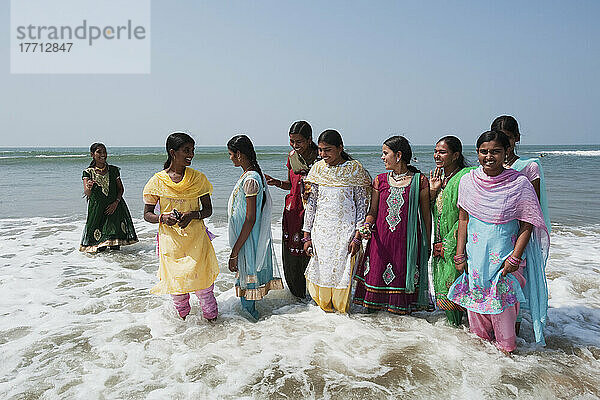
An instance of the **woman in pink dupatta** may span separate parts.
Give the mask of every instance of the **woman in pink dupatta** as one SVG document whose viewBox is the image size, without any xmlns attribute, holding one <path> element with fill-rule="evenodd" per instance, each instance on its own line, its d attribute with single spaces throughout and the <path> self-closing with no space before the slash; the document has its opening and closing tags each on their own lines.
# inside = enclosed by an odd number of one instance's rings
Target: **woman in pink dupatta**
<svg viewBox="0 0 600 400">
<path fill-rule="evenodd" d="M 536 342 L 544 344 L 543 330 L 546 320 L 548 295 L 545 274 L 545 266 L 549 245 L 549 237 L 539 203 L 534 189 L 526 176 L 517 171 L 502 167 L 506 152 L 511 143 L 503 132 L 491 131 L 482 134 L 477 141 L 477 152 L 481 167 L 471 171 L 461 179 L 458 192 L 459 220 L 456 255 L 454 259 L 457 270 L 464 272 L 449 289 L 448 299 L 460 305 L 468 310 L 470 330 L 482 338 L 495 341 L 500 350 L 510 352 L 516 349 L 515 323 L 520 306 L 525 306 L 530 310 Z M 519 264 L 526 259 L 528 264 L 523 274 L 519 272 Z"/>
</svg>

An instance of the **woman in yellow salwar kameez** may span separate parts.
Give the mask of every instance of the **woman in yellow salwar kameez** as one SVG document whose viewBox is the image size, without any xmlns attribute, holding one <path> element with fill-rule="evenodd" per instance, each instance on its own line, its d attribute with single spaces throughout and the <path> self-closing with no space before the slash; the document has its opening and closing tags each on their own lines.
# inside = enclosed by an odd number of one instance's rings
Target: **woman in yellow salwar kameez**
<svg viewBox="0 0 600 400">
<path fill-rule="evenodd" d="M 325 311 L 331 312 L 335 310 L 344 313 L 348 310 L 352 273 L 361 245 L 360 235 L 357 230 L 361 226 L 366 214 L 371 183 L 370 176 L 358 161 L 352 160 L 344 150 L 341 136 L 336 130 L 326 130 L 319 137 L 318 142 L 319 154 L 323 159 L 314 164 L 305 180 L 310 186 L 310 192 L 306 206 L 304 224 L 304 247 L 307 254 L 312 256 L 305 273 L 309 292 L 314 301 Z"/>
<path fill-rule="evenodd" d="M 177 132 L 168 136 L 166 146 L 169 159 L 165 162 L 164 170 L 157 173 L 148 181 L 143 191 L 145 205 L 144 220 L 153 223 L 159 223 L 159 252 L 160 264 L 158 272 L 159 283 L 150 291 L 155 294 L 171 294 L 180 317 L 184 319 L 190 313 L 189 293 L 195 292 L 200 302 L 204 317 L 209 320 L 216 319 L 218 312 L 217 304 L 213 292 L 214 282 L 219 272 L 217 259 L 203 220 L 212 214 L 212 206 L 210 198 L 213 188 L 204 174 L 189 167 L 194 155 L 194 141 L 188 134 Z M 160 208 L 160 215 L 155 214 L 154 210 L 158 201 Z"/>
</svg>

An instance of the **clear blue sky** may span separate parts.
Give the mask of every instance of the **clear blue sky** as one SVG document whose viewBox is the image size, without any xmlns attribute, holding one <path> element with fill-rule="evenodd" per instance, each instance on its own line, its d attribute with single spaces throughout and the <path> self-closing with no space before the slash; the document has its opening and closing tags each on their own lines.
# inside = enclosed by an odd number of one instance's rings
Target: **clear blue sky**
<svg viewBox="0 0 600 400">
<path fill-rule="evenodd" d="M 287 143 L 288 126 L 297 118 L 310 121 L 316 134 L 327 128 L 339 129 L 347 145 L 378 144 L 391 134 L 404 134 L 415 144 L 429 144 L 445 134 L 455 134 L 471 145 L 496 115 L 513 114 L 521 124 L 524 144 L 573 144 L 600 143 L 595 128 L 600 107 L 600 1 L 474 1 L 470 2 L 336 1 L 152 1 L 152 73 L 148 75 L 10 75 L 9 0 L 0 2 L 0 55 L 0 146 L 86 146 L 97 140 L 112 146 L 162 146 L 169 132 L 182 129 L 191 132 L 199 145 L 223 145 L 233 134 L 246 133 L 261 145 Z"/>
</svg>

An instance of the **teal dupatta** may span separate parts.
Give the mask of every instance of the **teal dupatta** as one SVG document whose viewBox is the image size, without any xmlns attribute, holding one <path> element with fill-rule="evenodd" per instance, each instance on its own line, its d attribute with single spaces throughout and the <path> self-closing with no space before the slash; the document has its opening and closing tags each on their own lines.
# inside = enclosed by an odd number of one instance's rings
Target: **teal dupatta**
<svg viewBox="0 0 600 400">
<path fill-rule="evenodd" d="M 411 293 L 415 291 L 415 273 L 418 272 L 418 281 L 419 289 L 417 303 L 420 306 L 430 306 L 429 291 L 428 273 L 427 269 L 429 257 L 429 239 L 426 234 L 424 220 L 419 208 L 420 180 L 421 173 L 415 173 L 411 181 L 410 188 L 408 210 L 407 233 L 407 257 L 406 292 Z M 422 228 L 421 243 L 418 243 L 418 223 Z M 419 251 L 415 251 L 418 245 Z"/>
<path fill-rule="evenodd" d="M 539 199 L 546 227 L 549 235 L 551 232 L 551 225 L 549 212 L 548 207 L 548 202 L 545 181 L 544 173 L 540 162 L 538 158 L 523 159 L 519 158 L 512 164 L 511 168 L 520 171 L 533 161 L 538 165 L 540 176 L 540 197 Z"/>
</svg>

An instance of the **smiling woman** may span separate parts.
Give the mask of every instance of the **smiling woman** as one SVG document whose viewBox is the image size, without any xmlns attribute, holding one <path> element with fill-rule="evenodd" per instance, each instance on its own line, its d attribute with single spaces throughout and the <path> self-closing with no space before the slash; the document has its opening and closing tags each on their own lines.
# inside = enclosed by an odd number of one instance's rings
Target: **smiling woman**
<svg viewBox="0 0 600 400">
<path fill-rule="evenodd" d="M 190 312 L 189 293 L 195 292 L 202 306 L 203 316 L 210 321 L 217 318 L 218 310 L 213 291 L 213 285 L 219 271 L 216 255 L 205 227 L 203 220 L 212 214 L 212 205 L 210 197 L 214 188 L 204 174 L 189 167 L 194 156 L 194 140 L 187 134 L 177 131 L 168 137 L 166 145 L 168 158 L 164 165 L 164 170 L 157 173 L 150 179 L 144 188 L 144 220 L 153 223 L 159 223 L 159 248 L 160 266 L 158 272 L 159 282 L 150 292 L 157 294 L 171 294 L 180 318 L 185 319 Z M 154 210 L 158 202 L 160 207 L 160 215 L 155 215 Z"/>
<path fill-rule="evenodd" d="M 83 171 L 83 181 L 84 193 L 88 201 L 88 215 L 81 242 L 80 251 L 91 253 L 104 250 L 108 247 L 114 250 L 119 249 L 121 245 L 135 244 L 138 240 L 129 210 L 122 197 L 124 189 L 120 176 L 119 167 L 107 164 L 107 149 L 103 143 L 93 143 L 90 148 L 92 160 L 88 168 Z"/>
<path fill-rule="evenodd" d="M 544 326 L 546 321 L 548 298 L 545 269 L 549 245 L 549 236 L 535 191 L 527 177 L 512 169 L 505 169 L 503 163 L 510 144 L 508 137 L 500 131 L 489 131 L 482 134 L 477 141 L 477 153 L 481 167 L 470 171 L 460 181 L 458 195 L 459 216 L 457 234 L 457 249 L 454 261 L 457 270 L 463 273 L 448 290 L 448 299 L 468 310 L 468 317 L 471 331 L 486 340 L 495 340 L 498 348 L 505 352 L 513 352 L 516 348 L 515 324 L 521 306 L 526 306 L 531 314 L 536 342 L 544 344 Z M 525 259 L 527 264 L 524 273 L 520 266 Z"/>
<path fill-rule="evenodd" d="M 319 153 L 324 159 L 314 164 L 305 180 L 310 184 L 310 192 L 307 203 L 303 229 L 304 235 L 304 248 L 307 254 L 312 256 L 306 271 L 307 284 L 310 295 L 324 311 L 332 312 L 335 310 L 344 313 L 348 310 L 352 272 L 362 248 L 360 237 L 357 229 L 363 220 L 367 210 L 369 189 L 371 184 L 370 176 L 359 162 L 351 159 L 344 149 L 341 135 L 335 130 L 326 130 L 319 136 L 318 143 Z"/>
<path fill-rule="evenodd" d="M 288 176 L 286 180 L 281 180 L 265 175 L 268 185 L 291 191 L 286 196 L 282 224 L 282 254 L 284 274 L 287 285 L 293 295 L 302 299 L 306 294 L 306 281 L 304 274 L 310 258 L 304 251 L 302 239 L 302 226 L 304 218 L 304 211 L 305 189 L 304 180 L 311 167 L 318 158 L 318 151 L 317 146 L 312 139 L 312 128 L 307 121 L 295 121 L 289 129 L 290 146 L 294 149 L 289 153 L 286 166 L 288 170 Z"/>
</svg>

